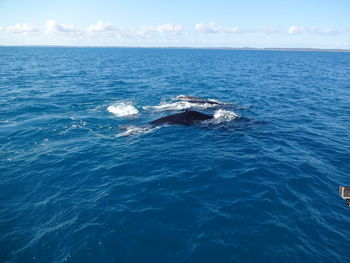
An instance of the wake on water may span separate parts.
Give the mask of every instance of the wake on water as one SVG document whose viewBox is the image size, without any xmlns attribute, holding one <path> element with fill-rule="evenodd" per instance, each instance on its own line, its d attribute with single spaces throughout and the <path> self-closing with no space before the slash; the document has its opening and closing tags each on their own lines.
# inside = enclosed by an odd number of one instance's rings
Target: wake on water
<svg viewBox="0 0 350 263">
<path fill-rule="evenodd" d="M 204 104 L 190 102 L 184 101 L 180 101 L 176 102 L 164 102 L 159 105 L 153 106 L 143 106 L 143 109 L 147 111 L 153 111 L 157 112 L 168 111 L 176 111 L 190 109 L 204 110 L 213 108 L 217 108 L 217 105 L 215 105 L 207 103 L 202 103 Z"/>
<path fill-rule="evenodd" d="M 107 111 L 113 114 L 117 117 L 121 117 L 134 116 L 138 114 L 139 113 L 138 109 L 133 106 L 131 102 L 118 102 L 108 106 Z"/>
<path fill-rule="evenodd" d="M 117 134 L 116 137 L 120 137 L 133 136 L 142 134 L 146 134 L 154 131 L 160 128 L 160 126 L 149 126 L 151 125 L 141 126 L 128 125 L 126 126 L 119 126 L 119 129 L 124 131 Z"/>
<path fill-rule="evenodd" d="M 123 131 L 119 133 L 115 136 L 117 137 L 121 137 L 134 136 L 142 134 L 147 134 L 152 132 L 161 128 L 163 126 L 155 126 L 147 125 L 141 126 L 129 125 L 125 125 L 127 126 L 121 125 L 123 126 L 119 126 L 119 129 Z M 220 110 L 215 111 L 214 115 L 212 116 L 215 118 L 204 121 L 202 122 L 205 124 L 220 124 L 231 121 L 238 117 L 238 115 L 232 111 L 224 110 L 218 109 Z M 162 125 L 165 126 L 167 125 Z"/>
<path fill-rule="evenodd" d="M 232 111 L 219 109 L 220 110 L 215 111 L 214 115 L 213 115 L 215 119 L 218 119 L 224 121 L 229 121 L 233 120 L 239 116 L 236 113 Z"/>
<path fill-rule="evenodd" d="M 239 117 L 235 112 L 218 108 L 222 105 L 227 105 L 229 104 L 212 99 L 206 100 L 190 96 L 180 95 L 172 99 L 172 102 L 163 102 L 158 105 L 154 106 L 146 105 L 141 108 L 145 111 L 160 112 L 169 111 L 196 110 L 205 110 L 218 109 L 213 113 L 213 118 L 203 123 L 217 124 L 231 121 L 238 117 Z M 113 114 L 117 118 L 140 116 L 140 111 L 129 101 L 124 102 L 117 102 L 112 104 L 107 107 L 107 111 Z M 141 134 L 146 134 L 154 131 L 160 128 L 160 126 L 156 126 L 146 125 L 142 126 L 128 125 L 122 125 L 118 128 L 123 131 L 119 133 L 115 136 L 120 137 L 129 136 L 133 136 Z M 187 101 L 182 99 L 187 97 L 192 98 L 196 98 L 196 100 Z M 215 102 L 215 104 L 211 103 L 207 103 L 207 101 L 211 102 Z M 173 100 L 181 100 L 179 101 L 173 102 Z M 198 103 L 195 103 L 197 99 Z"/>
<path fill-rule="evenodd" d="M 166 111 L 176 111 L 189 109 L 198 110 L 214 109 L 220 107 L 226 107 L 232 105 L 232 104 L 225 103 L 214 99 L 203 99 L 196 97 L 183 95 L 179 95 L 171 99 L 171 102 L 163 102 L 159 105 L 155 106 L 144 106 L 143 109 L 147 111 L 153 111 L 157 112 Z M 174 101 L 174 100 L 179 100 L 175 102 Z"/>
</svg>

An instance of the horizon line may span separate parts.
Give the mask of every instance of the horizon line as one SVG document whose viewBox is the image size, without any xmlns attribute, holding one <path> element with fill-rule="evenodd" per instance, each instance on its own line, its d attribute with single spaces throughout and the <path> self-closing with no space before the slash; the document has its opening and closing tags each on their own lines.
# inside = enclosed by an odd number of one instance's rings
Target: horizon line
<svg viewBox="0 0 350 263">
<path fill-rule="evenodd" d="M 189 47 L 185 46 L 181 47 L 173 46 L 121 46 L 112 45 L 110 46 L 94 45 L 1 45 L 0 43 L 0 47 L 53 47 L 76 48 L 128 48 L 159 49 L 183 49 L 206 50 L 240 50 L 273 51 L 298 51 L 321 52 L 350 52 L 350 49 L 324 48 L 294 48 L 272 47 L 257 48 L 255 47 Z"/>
</svg>

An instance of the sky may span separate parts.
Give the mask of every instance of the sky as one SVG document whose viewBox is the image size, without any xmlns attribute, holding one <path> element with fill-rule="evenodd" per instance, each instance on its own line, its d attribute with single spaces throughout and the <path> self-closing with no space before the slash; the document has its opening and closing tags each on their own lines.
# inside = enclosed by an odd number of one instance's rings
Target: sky
<svg viewBox="0 0 350 263">
<path fill-rule="evenodd" d="M 321 48 L 350 49 L 350 0 L 265 0 L 247 0 L 243 1 L 227 0 L 210 1 L 206 0 L 178 0 L 174 1 L 158 0 L 146 0 L 142 1 L 130 0 L 121 1 L 117 0 L 62 0 L 58 1 L 40 0 L 0 0 L 0 45 L 48 45 L 83 46 L 130 46 L 163 47 L 247 47 L 266 48 L 270 47 L 291 48 Z"/>
</svg>

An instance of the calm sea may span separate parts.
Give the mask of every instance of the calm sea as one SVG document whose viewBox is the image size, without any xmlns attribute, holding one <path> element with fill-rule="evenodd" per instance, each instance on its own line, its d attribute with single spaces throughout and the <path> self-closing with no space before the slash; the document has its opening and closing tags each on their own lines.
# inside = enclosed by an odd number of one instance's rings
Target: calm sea
<svg viewBox="0 0 350 263">
<path fill-rule="evenodd" d="M 206 50 L 123 48 L 82 48 L 0 47 L 0 262 L 262 262 L 350 262 L 350 211 L 338 194 L 338 185 L 350 185 L 350 53 Z M 193 109 L 216 116 L 211 121 L 190 126 L 150 126 L 148 122 L 187 109 Z M 220 106 L 176 100 L 178 95 L 189 95 L 222 102 Z"/>
</svg>

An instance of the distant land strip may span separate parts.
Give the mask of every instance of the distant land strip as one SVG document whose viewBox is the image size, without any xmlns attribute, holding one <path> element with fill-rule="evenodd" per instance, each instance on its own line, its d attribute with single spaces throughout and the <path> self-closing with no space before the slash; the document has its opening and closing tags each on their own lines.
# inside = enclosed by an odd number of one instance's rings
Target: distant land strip
<svg viewBox="0 0 350 263">
<path fill-rule="evenodd" d="M 73 48 L 134 48 L 157 49 L 182 49 L 205 50 L 242 50 L 265 51 L 296 51 L 319 52 L 350 52 L 350 49 L 332 49 L 312 48 L 265 48 L 243 47 L 236 48 L 232 47 L 172 47 L 170 46 L 166 47 L 153 46 L 155 47 L 135 46 L 91 46 L 85 45 L 81 46 L 77 45 L 0 45 L 0 47 L 50 47 Z"/>
</svg>

